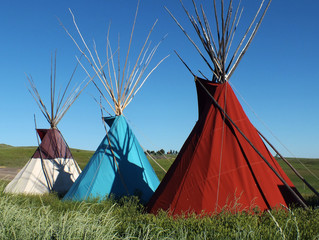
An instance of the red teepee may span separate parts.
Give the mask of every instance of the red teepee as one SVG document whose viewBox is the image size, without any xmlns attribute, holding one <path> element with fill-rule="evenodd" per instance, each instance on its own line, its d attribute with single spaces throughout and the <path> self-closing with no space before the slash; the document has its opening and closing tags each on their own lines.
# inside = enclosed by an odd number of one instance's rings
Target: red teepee
<svg viewBox="0 0 319 240">
<path fill-rule="evenodd" d="M 147 208 L 149 212 L 156 213 L 159 209 L 168 210 L 172 214 L 180 214 L 184 212 L 207 213 L 217 213 L 226 208 L 232 211 L 240 211 L 254 207 L 264 210 L 278 206 L 297 202 L 296 198 L 275 174 L 234 126 L 216 106 L 212 99 L 212 96 L 243 133 L 293 190 L 294 186 L 266 147 L 256 130 L 247 117 L 242 108 L 231 87 L 228 83 L 216 83 L 196 78 L 196 83 L 198 98 L 199 119 L 193 129 L 177 157 L 148 204 Z"/>
</svg>

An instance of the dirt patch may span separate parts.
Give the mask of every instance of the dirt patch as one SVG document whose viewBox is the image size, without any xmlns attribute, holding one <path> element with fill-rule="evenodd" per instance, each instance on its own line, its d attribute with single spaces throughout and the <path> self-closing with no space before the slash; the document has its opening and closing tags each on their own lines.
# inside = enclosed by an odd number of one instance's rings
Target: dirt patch
<svg viewBox="0 0 319 240">
<path fill-rule="evenodd" d="M 21 169 L 19 168 L 12 168 L 0 166 L 0 179 L 5 180 L 12 180 L 17 174 Z"/>
</svg>

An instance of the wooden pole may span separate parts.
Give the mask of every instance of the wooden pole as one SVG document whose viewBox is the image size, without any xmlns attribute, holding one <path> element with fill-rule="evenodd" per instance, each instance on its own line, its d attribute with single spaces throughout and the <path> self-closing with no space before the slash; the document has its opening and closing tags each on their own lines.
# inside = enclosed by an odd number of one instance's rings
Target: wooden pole
<svg viewBox="0 0 319 240">
<path fill-rule="evenodd" d="M 106 133 L 106 136 L 108 140 L 108 142 L 110 149 L 111 152 L 113 157 L 113 160 L 115 164 L 120 177 L 120 179 L 124 187 L 127 194 L 128 195 L 129 195 L 129 191 L 122 175 L 117 161 L 116 158 L 115 154 L 112 148 L 111 143 L 106 126 L 103 114 L 103 111 L 101 107 L 101 109 L 102 119 Z M 105 149 L 105 153 L 106 155 L 107 146 Z"/>
<path fill-rule="evenodd" d="M 35 115 L 34 114 L 34 118 L 36 134 L 38 145 L 39 152 L 41 161 L 41 166 L 42 164 L 43 171 L 46 181 L 48 185 L 49 192 L 52 192 L 53 188 L 53 186 L 49 178 L 45 164 L 43 159 L 42 152 L 40 145 L 40 142 L 39 137 L 37 133 L 37 127 Z"/>
<path fill-rule="evenodd" d="M 279 156 L 292 170 L 308 187 L 309 189 L 319 197 L 319 193 L 304 179 L 301 175 L 288 161 L 288 160 L 283 157 L 279 152 L 265 137 L 256 129 L 259 134 L 267 143 Z"/>
</svg>

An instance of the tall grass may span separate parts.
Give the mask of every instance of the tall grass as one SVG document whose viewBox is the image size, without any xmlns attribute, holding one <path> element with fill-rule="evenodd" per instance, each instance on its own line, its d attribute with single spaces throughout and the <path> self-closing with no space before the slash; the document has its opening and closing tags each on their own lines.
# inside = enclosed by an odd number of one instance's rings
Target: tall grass
<svg viewBox="0 0 319 240">
<path fill-rule="evenodd" d="M 319 239 L 319 209 L 313 208 L 305 209 L 299 208 L 275 210 L 262 213 L 257 212 L 253 214 L 243 212 L 234 214 L 226 211 L 214 216 L 202 216 L 190 215 L 186 218 L 169 216 L 166 212 L 160 212 L 157 216 L 145 213 L 144 208 L 135 197 L 125 197 L 119 200 L 111 198 L 101 201 L 93 200 L 85 202 L 60 201 L 56 195 L 50 194 L 39 196 L 14 195 L 2 193 L 5 185 L 3 182 L 0 186 L 0 239 L 130 239 Z"/>
<path fill-rule="evenodd" d="M 102 201 L 92 200 L 88 202 L 73 202 L 69 201 L 63 202 L 54 194 L 38 196 L 12 195 L 3 193 L 3 189 L 8 182 L 0 181 L 0 239 L 139 239 L 319 239 L 319 208 L 313 207 L 307 209 L 297 208 L 274 210 L 262 213 L 257 212 L 253 214 L 243 212 L 234 214 L 226 211 L 214 216 L 201 216 L 191 215 L 186 218 L 182 217 L 172 217 L 161 211 L 157 216 L 145 213 L 144 206 L 140 204 L 136 197 L 125 197 L 119 200 L 111 198 Z M 23 166 L 33 153 L 36 148 L 23 147 L 19 148 L 7 146 L 0 146 L 0 166 L 6 166 L 19 167 Z M 319 206 L 319 197 L 308 196 L 309 192 L 303 189 L 303 184 L 294 179 L 288 169 L 284 168 L 289 176 L 305 196 L 312 206 Z M 83 169 L 93 152 L 80 150 L 72 149 L 73 155 Z M 318 175 L 319 171 L 317 159 L 303 159 L 303 163 L 309 167 Z M 168 168 L 173 159 L 159 158 L 156 160 Z M 304 177 L 310 180 L 313 185 L 318 188 L 318 181 L 305 172 Z M 154 168 L 160 179 L 166 174 L 153 163 Z"/>
<path fill-rule="evenodd" d="M 0 203 L 0 239 L 86 239 L 113 239 L 116 235 L 116 230 L 118 222 L 113 216 L 113 207 L 97 212 L 93 211 L 94 204 L 83 203 L 77 204 L 61 212 L 54 210 L 51 206 L 44 203 L 40 196 L 37 201 L 31 201 L 38 197 L 31 197 L 18 196 L 7 194 L 1 194 Z M 59 201 L 55 196 L 55 201 Z M 0 190 L 3 191 L 3 186 Z"/>
</svg>

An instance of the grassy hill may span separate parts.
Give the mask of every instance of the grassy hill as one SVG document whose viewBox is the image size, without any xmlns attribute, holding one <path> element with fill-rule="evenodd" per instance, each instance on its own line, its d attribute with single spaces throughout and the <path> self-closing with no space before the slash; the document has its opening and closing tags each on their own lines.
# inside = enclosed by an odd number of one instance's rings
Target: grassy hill
<svg viewBox="0 0 319 240">
<path fill-rule="evenodd" d="M 7 145 L 1 144 L 0 151 L 0 166 L 13 167 L 18 167 L 20 168 L 24 166 L 29 159 L 33 154 L 36 149 L 36 147 L 15 147 Z"/>
<path fill-rule="evenodd" d="M 12 146 L 5 144 L 0 144 L 0 149 L 4 148 L 8 148 L 12 147 Z"/>
<path fill-rule="evenodd" d="M 33 154 L 37 147 L 15 147 L 4 144 L 0 144 L 0 166 L 15 167 L 22 168 L 27 162 Z M 288 159 L 290 162 L 300 173 L 313 187 L 319 191 L 319 159 Z M 282 160 L 279 160 L 279 163 L 282 167 L 288 176 L 293 182 L 299 191 L 304 195 L 312 195 L 312 193 L 305 185 L 293 172 Z M 77 149 L 71 149 L 72 154 L 78 163 L 81 169 L 83 169 L 91 157 L 93 155 L 94 151 L 81 150 Z M 163 168 L 167 170 L 173 162 L 175 158 L 175 155 L 168 155 L 164 156 L 155 156 L 154 158 Z M 164 177 L 165 173 L 153 160 L 149 158 L 150 162 L 154 169 L 160 180 Z M 306 169 L 306 168 L 310 169 L 311 173 Z"/>
<path fill-rule="evenodd" d="M 0 144 L 0 166 L 13 167 L 22 168 L 32 156 L 34 153 L 37 147 L 15 147 L 3 144 Z M 78 163 L 81 169 L 83 169 L 87 163 L 94 152 L 92 151 L 83 150 L 75 149 L 71 149 L 72 154 Z"/>
</svg>

